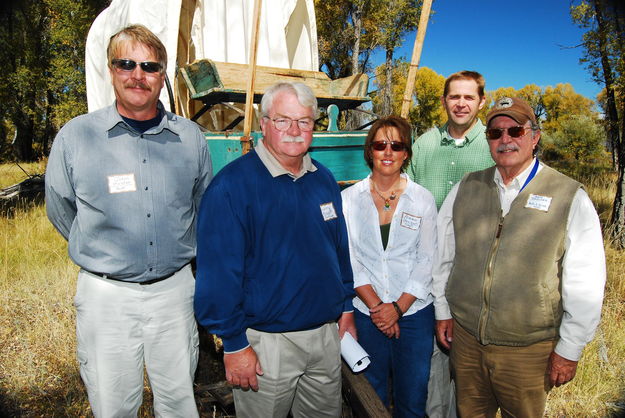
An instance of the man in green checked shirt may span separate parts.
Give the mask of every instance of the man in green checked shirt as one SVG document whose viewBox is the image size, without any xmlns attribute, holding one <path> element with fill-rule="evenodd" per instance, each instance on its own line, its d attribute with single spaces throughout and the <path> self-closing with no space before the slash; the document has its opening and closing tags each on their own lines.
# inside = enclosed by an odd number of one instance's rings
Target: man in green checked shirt
<svg viewBox="0 0 625 418">
<path fill-rule="evenodd" d="M 419 137 L 412 146 L 413 156 L 407 171 L 412 180 L 426 188 L 434 195 L 438 210 L 451 189 L 466 173 L 481 170 L 494 165 L 485 135 L 485 127 L 476 115 L 485 104 L 485 82 L 482 75 L 473 71 L 462 71 L 453 74 L 446 79 L 441 101 L 449 120 L 441 127 L 433 128 Z M 450 377 L 448 355 L 440 350 L 434 342 L 434 353 L 432 357 L 426 414 L 431 417 L 444 418 L 456 416 L 454 387 Z"/>
<path fill-rule="evenodd" d="M 449 120 L 441 127 L 435 127 L 419 137 L 413 145 L 413 156 L 407 172 L 414 181 L 428 189 L 435 197 L 438 209 L 454 184 L 461 180 L 465 173 L 484 169 L 494 165 L 485 135 L 485 127 L 476 115 L 485 104 L 485 83 L 482 75 L 473 71 L 462 71 L 453 74 L 446 79 L 441 101 Z"/>
</svg>

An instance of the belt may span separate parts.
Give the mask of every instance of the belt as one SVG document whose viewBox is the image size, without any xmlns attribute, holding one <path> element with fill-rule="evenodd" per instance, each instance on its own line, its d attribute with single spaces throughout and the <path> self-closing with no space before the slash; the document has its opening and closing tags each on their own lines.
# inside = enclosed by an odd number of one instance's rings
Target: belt
<svg viewBox="0 0 625 418">
<path fill-rule="evenodd" d="M 134 283 L 142 285 L 148 285 L 157 283 L 165 280 L 173 276 L 179 271 L 187 265 L 185 265 L 179 269 L 167 275 L 146 281 L 140 282 L 133 282 L 126 280 L 114 277 L 104 273 L 94 272 L 89 270 L 83 269 L 85 271 L 93 275 L 95 275 L 105 279 L 109 279 L 111 280 L 118 281 L 126 283 Z"/>
</svg>

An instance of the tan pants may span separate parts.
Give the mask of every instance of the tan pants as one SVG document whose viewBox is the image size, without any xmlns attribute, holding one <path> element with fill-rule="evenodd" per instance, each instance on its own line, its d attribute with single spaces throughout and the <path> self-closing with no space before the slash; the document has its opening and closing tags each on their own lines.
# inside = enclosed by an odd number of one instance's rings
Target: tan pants
<svg viewBox="0 0 625 418">
<path fill-rule="evenodd" d="M 259 392 L 233 389 L 237 418 L 274 418 L 287 417 L 290 410 L 294 418 L 305 417 L 339 417 L 341 413 L 341 388 L 340 343 L 338 337 L 338 328 L 334 322 L 313 330 L 283 333 L 269 333 L 248 329 L 247 336 L 252 347 L 257 354 L 264 374 L 258 377 L 259 383 Z"/>
<path fill-rule="evenodd" d="M 433 352 L 431 359 L 431 365 L 428 386 L 428 396 L 426 406 L 426 413 L 429 418 L 457 418 L 456 407 L 455 382 L 451 379 L 449 355 L 440 350 L 435 337 Z"/>
<path fill-rule="evenodd" d="M 522 347 L 483 345 L 454 321 L 454 337 L 450 356 L 452 371 L 456 384 L 458 413 L 459 417 L 495 417 L 498 408 L 501 408 L 501 417 L 543 417 L 549 385 L 547 371 L 548 359 L 555 346 L 555 340 L 546 341 Z"/>
<path fill-rule="evenodd" d="M 154 397 L 155 417 L 173 417 L 188 418 L 199 417 L 194 398 L 193 383 L 198 358 L 199 340 L 193 309 L 195 282 L 190 266 L 187 265 L 170 278 L 150 285 L 142 285 L 105 279 L 82 270 L 78 276 L 77 290 L 74 300 L 76 311 L 77 353 L 82 379 L 86 387 L 92 411 L 96 418 L 119 417 L 135 417 L 142 402 L 145 364 Z"/>
</svg>

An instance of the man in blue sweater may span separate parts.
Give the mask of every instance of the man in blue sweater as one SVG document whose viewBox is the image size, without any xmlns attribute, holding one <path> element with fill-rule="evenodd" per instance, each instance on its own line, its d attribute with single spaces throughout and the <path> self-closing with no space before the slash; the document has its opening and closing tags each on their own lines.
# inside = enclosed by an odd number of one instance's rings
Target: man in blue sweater
<svg viewBox="0 0 625 418">
<path fill-rule="evenodd" d="M 290 410 L 294 417 L 339 417 L 341 409 L 340 337 L 347 331 L 355 336 L 351 299 L 354 295 L 346 228 L 342 212 L 340 189 L 331 173 L 308 155 L 318 103 L 311 90 L 301 83 L 279 83 L 266 90 L 261 103 L 261 125 L 263 136 L 254 150 L 226 166 L 215 178 L 203 197 L 198 222 L 197 277 L 195 299 L 195 313 L 200 324 L 223 339 L 227 382 L 233 385 L 237 417 L 286 417 Z"/>
</svg>

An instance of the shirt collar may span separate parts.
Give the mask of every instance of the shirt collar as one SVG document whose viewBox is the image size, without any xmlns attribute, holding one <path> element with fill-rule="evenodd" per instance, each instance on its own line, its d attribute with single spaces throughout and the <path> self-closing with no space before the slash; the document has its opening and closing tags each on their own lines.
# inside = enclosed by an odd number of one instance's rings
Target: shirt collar
<svg viewBox="0 0 625 418">
<path fill-rule="evenodd" d="M 169 123 L 177 120 L 178 116 L 172 113 L 166 112 L 160 99 L 157 104 L 158 112 L 163 115 L 159 124 L 143 133 L 146 134 L 159 134 L 163 129 L 167 129 L 177 135 L 179 134 L 174 124 Z M 126 129 L 134 131 L 123 119 L 119 113 L 116 106 L 116 100 L 112 105 L 108 107 L 105 116 L 106 120 L 110 122 L 107 130 L 109 131 L 116 126 L 121 124 Z"/>
<path fill-rule="evenodd" d="M 255 151 L 263 164 L 274 178 L 285 174 L 296 180 L 304 176 L 308 172 L 313 172 L 317 170 L 308 152 L 303 156 L 302 170 L 296 175 L 285 169 L 271 153 L 265 147 L 263 139 L 260 139 L 255 147 Z"/>
<path fill-rule="evenodd" d="M 518 175 L 507 185 L 504 184 L 503 179 L 498 169 L 495 168 L 494 180 L 498 187 L 502 189 L 510 189 L 514 187 L 515 189 L 519 190 L 525 182 L 529 176 L 535 163 L 536 163 L 536 158 L 533 158 L 532 161 L 527 168 Z"/>
<path fill-rule="evenodd" d="M 465 136 L 465 141 L 459 145 L 456 145 L 455 139 L 451 137 L 448 132 L 448 122 L 443 125 L 440 129 L 441 133 L 441 144 L 446 146 L 451 145 L 458 147 L 462 147 L 472 142 L 476 139 L 484 136 L 485 128 L 480 119 L 478 118 L 473 126 Z"/>
</svg>

